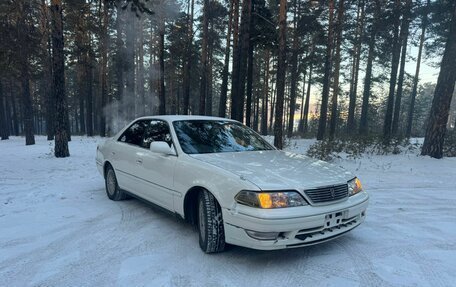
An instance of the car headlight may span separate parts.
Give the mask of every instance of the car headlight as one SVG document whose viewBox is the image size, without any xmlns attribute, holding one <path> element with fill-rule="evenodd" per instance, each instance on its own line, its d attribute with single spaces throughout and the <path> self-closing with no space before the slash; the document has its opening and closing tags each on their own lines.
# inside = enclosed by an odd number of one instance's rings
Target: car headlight
<svg viewBox="0 0 456 287">
<path fill-rule="evenodd" d="M 266 209 L 279 208 L 291 207 L 304 206 L 308 204 L 302 196 L 298 192 L 294 191 L 288 191 L 266 192 L 244 191 L 240 191 L 235 197 L 236 202 L 245 205 L 260 208 Z"/>
<path fill-rule="evenodd" d="M 357 178 L 351 179 L 353 180 L 348 181 L 348 191 L 350 196 L 354 195 L 362 191 L 363 190 L 362 187 L 361 181 Z"/>
</svg>

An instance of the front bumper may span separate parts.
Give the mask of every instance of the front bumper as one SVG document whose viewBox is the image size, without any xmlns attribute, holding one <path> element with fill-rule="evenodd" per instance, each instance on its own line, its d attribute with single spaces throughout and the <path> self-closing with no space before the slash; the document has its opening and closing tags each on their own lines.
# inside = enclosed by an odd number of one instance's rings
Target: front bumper
<svg viewBox="0 0 456 287">
<path fill-rule="evenodd" d="M 323 206 L 309 206 L 289 208 L 264 210 L 248 207 L 237 204 L 231 209 L 223 209 L 223 213 L 226 242 L 232 244 L 260 250 L 269 250 L 299 247 L 321 243 L 338 237 L 360 225 L 364 221 L 368 204 L 368 196 L 366 192 L 362 192 L 353 196 L 342 202 Z M 260 240 L 250 237 L 246 232 L 246 230 L 261 232 L 280 232 L 279 237 L 275 240 Z"/>
</svg>

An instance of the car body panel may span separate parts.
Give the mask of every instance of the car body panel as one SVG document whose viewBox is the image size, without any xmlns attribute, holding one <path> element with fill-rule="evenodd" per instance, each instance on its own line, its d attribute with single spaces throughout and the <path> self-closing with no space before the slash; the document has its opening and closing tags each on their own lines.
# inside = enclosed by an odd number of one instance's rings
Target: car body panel
<svg viewBox="0 0 456 287">
<path fill-rule="evenodd" d="M 304 189 L 344 183 L 354 178 L 352 174 L 340 168 L 325 162 L 307 157 L 303 155 L 275 150 L 267 151 L 231 152 L 211 154 L 195 154 L 191 156 L 204 162 L 223 168 L 236 174 L 250 181 L 263 190 Z"/>
<path fill-rule="evenodd" d="M 231 208 L 234 203 L 234 196 L 241 190 L 260 190 L 257 186 L 233 173 L 223 169 L 197 160 L 187 155 L 182 155 L 187 158 L 180 160 L 176 167 L 175 174 L 176 174 L 174 182 L 176 191 L 181 195 L 181 198 L 177 198 L 175 204 L 175 211 L 179 214 L 184 215 L 183 206 L 183 199 L 187 191 L 193 187 L 201 187 L 211 192 L 220 204 L 222 208 Z"/>
<path fill-rule="evenodd" d="M 140 189 L 144 199 L 155 203 L 163 207 L 172 211 L 174 208 L 174 176 L 175 172 L 174 171 L 177 161 L 177 157 L 172 155 L 165 155 L 154 153 L 144 149 L 138 148 L 139 149 L 135 154 L 135 165 L 136 176 L 141 179 L 142 185 L 137 189 Z"/>
<path fill-rule="evenodd" d="M 364 200 L 358 198 L 351 202 L 341 203 L 334 205 L 329 205 L 319 209 L 318 213 L 306 212 L 304 211 L 300 217 L 281 217 L 277 218 L 267 217 L 260 217 L 249 215 L 231 210 L 223 210 L 223 217 L 225 221 L 226 234 L 226 241 L 232 244 L 260 250 L 269 250 L 305 246 L 323 242 L 327 239 L 333 239 L 353 229 L 361 224 L 365 219 L 368 202 L 367 198 Z M 253 230 L 263 232 L 279 232 L 283 235 L 276 240 L 259 240 L 249 237 L 244 230 Z M 327 215 L 335 215 L 340 213 L 340 222 L 330 222 Z M 305 235 L 310 234 L 312 236 L 303 240 L 295 238 L 298 235 Z M 299 209 L 305 210 L 307 207 L 299 207 Z M 326 226 L 329 222 L 332 225 Z"/>
</svg>

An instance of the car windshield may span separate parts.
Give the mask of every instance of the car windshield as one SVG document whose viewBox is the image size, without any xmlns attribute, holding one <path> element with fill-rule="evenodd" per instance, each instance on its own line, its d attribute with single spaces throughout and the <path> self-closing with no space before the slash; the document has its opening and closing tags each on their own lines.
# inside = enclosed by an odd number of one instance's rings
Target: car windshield
<svg viewBox="0 0 456 287">
<path fill-rule="evenodd" d="M 256 151 L 265 150 L 273 150 L 273 147 L 251 129 L 236 122 L 224 121 L 202 120 L 187 120 L 183 121 L 175 121 L 173 124 L 179 142 L 183 151 L 188 154 L 216 153 L 227 152 Z"/>
</svg>

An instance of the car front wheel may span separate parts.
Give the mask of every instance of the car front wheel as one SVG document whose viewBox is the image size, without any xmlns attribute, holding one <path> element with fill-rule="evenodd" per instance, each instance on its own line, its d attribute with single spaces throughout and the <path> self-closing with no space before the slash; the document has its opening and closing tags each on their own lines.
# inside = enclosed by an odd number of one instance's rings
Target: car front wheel
<svg viewBox="0 0 456 287">
<path fill-rule="evenodd" d="M 223 221 L 221 208 L 214 196 L 208 191 L 205 190 L 199 193 L 198 204 L 198 220 L 199 242 L 201 249 L 206 253 L 214 253 L 223 251 L 225 247 L 225 241 Z"/>
<path fill-rule="evenodd" d="M 106 171 L 105 182 L 106 191 L 108 198 L 114 201 L 118 201 L 123 200 L 127 198 L 127 194 L 122 191 L 119 187 L 118 185 L 116 176 L 113 167 L 109 164 Z"/>
</svg>

